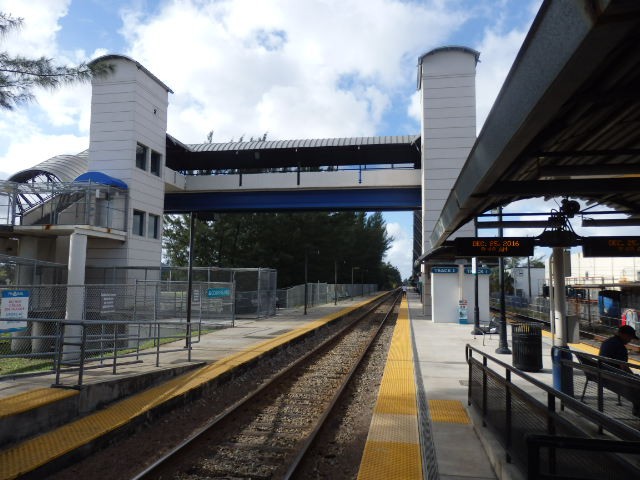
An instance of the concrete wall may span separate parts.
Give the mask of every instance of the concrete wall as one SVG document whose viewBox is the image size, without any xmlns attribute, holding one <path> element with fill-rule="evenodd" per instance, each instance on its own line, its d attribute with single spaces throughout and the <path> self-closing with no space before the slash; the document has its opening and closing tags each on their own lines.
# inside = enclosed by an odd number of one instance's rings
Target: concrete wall
<svg viewBox="0 0 640 480">
<path fill-rule="evenodd" d="M 127 239 L 125 243 L 94 239 L 88 243 L 87 264 L 95 266 L 158 266 L 161 260 L 161 229 L 164 198 L 164 169 L 168 98 L 168 89 L 133 60 L 117 57 L 111 57 L 106 60 L 115 67 L 114 73 L 102 78 L 94 79 L 92 93 L 89 158 L 89 170 L 101 171 L 124 181 L 129 187 L 129 203 L 127 211 Z M 132 232 L 134 209 L 145 213 L 145 234 L 141 236 Z M 138 142 L 149 148 L 145 170 L 136 167 L 136 149 Z M 152 238 L 148 227 L 150 213 L 160 217 L 160 238 Z M 161 155 L 160 175 L 150 172 L 150 159 L 149 154 L 152 149 Z"/>
<path fill-rule="evenodd" d="M 475 278 L 470 272 L 470 267 L 458 266 L 450 266 L 446 267 L 432 267 L 431 276 L 431 298 L 437 298 L 437 302 L 433 302 L 431 309 L 433 323 L 459 323 L 458 309 L 460 300 L 466 301 L 467 309 L 467 323 L 472 324 L 475 319 Z M 488 322 L 490 318 L 489 291 L 489 274 L 478 274 L 478 282 L 479 316 L 481 322 Z"/>
<path fill-rule="evenodd" d="M 420 171 L 413 169 L 388 169 L 384 170 L 362 170 L 361 183 L 359 183 L 359 171 L 316 172 L 300 172 L 300 185 L 298 185 L 298 174 L 294 172 L 258 174 L 242 174 L 242 186 L 240 186 L 240 175 L 186 176 L 186 189 L 190 191 L 212 191 L 273 190 L 281 190 L 339 188 L 347 188 L 352 189 L 355 185 L 363 188 L 384 187 L 415 187 L 421 185 Z"/>
<path fill-rule="evenodd" d="M 516 295 L 529 296 L 529 275 L 531 279 L 531 296 L 535 297 L 543 294 L 543 286 L 546 282 L 545 275 L 545 268 L 541 267 L 528 269 L 527 267 L 517 267 L 510 270 L 510 273 L 514 280 L 514 287 Z"/>
</svg>

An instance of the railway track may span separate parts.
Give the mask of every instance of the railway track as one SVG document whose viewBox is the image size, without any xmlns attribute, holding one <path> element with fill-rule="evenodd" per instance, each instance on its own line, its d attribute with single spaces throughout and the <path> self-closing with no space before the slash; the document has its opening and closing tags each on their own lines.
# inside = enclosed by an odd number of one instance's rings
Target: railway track
<svg viewBox="0 0 640 480">
<path fill-rule="evenodd" d="M 522 321 L 531 322 L 535 322 L 543 324 L 543 329 L 551 332 L 550 320 L 542 319 L 506 310 L 507 322 L 514 322 Z M 597 332 L 581 329 L 579 331 L 580 337 L 589 339 L 600 343 L 615 333 L 615 329 L 611 328 L 604 332 Z M 640 345 L 630 344 L 626 347 L 634 353 L 639 354 L 640 352 Z M 499 309 L 491 306 L 491 311 L 499 315 Z"/>
<path fill-rule="evenodd" d="M 385 322 L 396 310 L 400 296 L 394 295 L 381 303 L 314 350 L 309 352 L 272 379 L 210 421 L 188 439 L 136 476 L 136 480 L 176 478 L 194 480 L 204 478 L 253 478 L 257 479 L 288 478 L 292 475 L 344 389 Z"/>
</svg>

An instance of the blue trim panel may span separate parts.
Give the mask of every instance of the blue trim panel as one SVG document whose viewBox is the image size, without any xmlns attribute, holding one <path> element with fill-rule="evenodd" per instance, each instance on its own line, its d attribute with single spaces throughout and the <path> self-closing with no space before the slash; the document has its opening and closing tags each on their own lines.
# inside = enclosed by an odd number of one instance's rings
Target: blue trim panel
<svg viewBox="0 0 640 480">
<path fill-rule="evenodd" d="M 269 211 L 406 211 L 421 209 L 421 188 L 396 188 L 337 190 L 260 191 L 237 192 L 165 193 L 164 213 L 209 212 L 246 212 Z"/>
</svg>

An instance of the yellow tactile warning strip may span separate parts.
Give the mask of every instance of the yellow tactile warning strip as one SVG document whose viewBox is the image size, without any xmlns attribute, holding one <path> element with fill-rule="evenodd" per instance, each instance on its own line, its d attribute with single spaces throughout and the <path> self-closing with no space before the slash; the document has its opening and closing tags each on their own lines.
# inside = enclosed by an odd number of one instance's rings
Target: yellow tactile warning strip
<svg viewBox="0 0 640 480">
<path fill-rule="evenodd" d="M 407 301 L 402 300 L 380 388 L 359 470 L 358 480 L 422 479 L 422 463 L 418 425 L 416 387 L 410 326 Z"/>
<path fill-rule="evenodd" d="M 0 418 L 11 416 L 25 412 L 37 407 L 49 404 L 79 394 L 78 390 L 46 388 L 40 388 L 25 392 L 1 399 L 0 400 Z"/>
<path fill-rule="evenodd" d="M 428 401 L 431 421 L 436 422 L 462 424 L 470 424 L 470 420 L 466 410 L 461 401 L 455 400 L 432 399 Z"/>
<path fill-rule="evenodd" d="M 239 365 L 255 358 L 266 352 L 305 334 L 310 331 L 351 312 L 377 298 L 375 297 L 358 303 L 322 318 L 308 323 L 292 331 L 250 347 L 244 351 L 234 354 L 194 371 L 186 373 L 165 383 L 118 402 L 109 407 L 54 430 L 21 443 L 12 448 L 0 452 L 0 479 L 14 479 L 72 451 L 124 425 L 168 400 L 182 395 L 206 383 Z"/>
</svg>

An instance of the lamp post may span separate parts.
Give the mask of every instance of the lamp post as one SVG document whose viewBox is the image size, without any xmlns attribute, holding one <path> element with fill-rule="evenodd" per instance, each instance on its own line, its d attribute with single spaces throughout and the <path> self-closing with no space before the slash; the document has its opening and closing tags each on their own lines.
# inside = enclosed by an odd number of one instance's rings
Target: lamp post
<svg viewBox="0 0 640 480">
<path fill-rule="evenodd" d="M 499 342 L 499 346 L 494 352 L 498 354 L 510 354 L 512 353 L 508 346 L 506 326 L 506 312 L 504 264 L 503 257 L 499 257 L 499 272 L 500 294 L 500 321 Z M 500 206 L 498 210 L 498 215 L 500 227 L 499 228 L 499 238 L 503 238 L 502 215 L 502 207 Z"/>
<path fill-rule="evenodd" d="M 358 266 L 351 268 L 351 282 L 350 295 L 352 301 L 353 299 L 354 279 L 354 270 L 358 270 L 361 268 Z"/>
<path fill-rule="evenodd" d="M 472 260 L 472 273 L 474 276 L 474 327 L 471 333 L 474 335 L 479 335 L 484 334 L 480 328 L 479 309 L 479 282 L 478 271 L 477 258 L 474 257 Z M 478 237 L 478 233 L 477 216 L 474 220 L 475 237 Z"/>
</svg>

